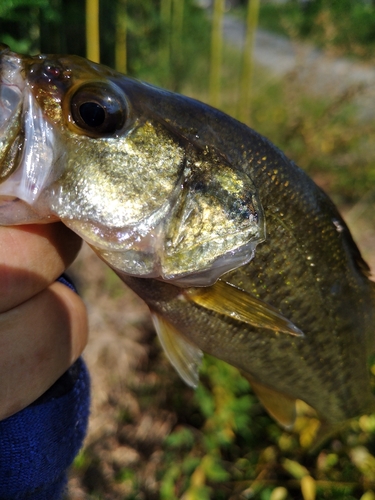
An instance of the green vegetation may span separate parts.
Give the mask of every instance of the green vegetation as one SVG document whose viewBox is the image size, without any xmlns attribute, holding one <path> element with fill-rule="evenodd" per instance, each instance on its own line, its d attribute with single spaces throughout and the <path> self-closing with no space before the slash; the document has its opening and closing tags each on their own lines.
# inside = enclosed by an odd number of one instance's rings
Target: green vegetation
<svg viewBox="0 0 375 500">
<path fill-rule="evenodd" d="M 260 11 L 260 24 L 263 28 L 286 35 L 296 39 L 309 40 L 320 47 L 332 50 L 337 54 L 354 55 L 361 58 L 373 59 L 375 44 L 375 6 L 374 2 L 358 0 L 312 0 L 303 2 L 296 0 L 290 0 L 285 3 L 263 2 Z"/>
<path fill-rule="evenodd" d="M 207 71 L 198 73 L 201 68 L 196 69 L 195 61 L 197 57 L 208 63 L 210 42 L 210 25 L 208 19 L 192 0 L 171 2 L 165 14 L 165 2 L 160 5 L 159 1 L 149 1 L 128 0 L 124 3 L 120 0 L 116 2 L 101 2 L 99 15 L 100 33 L 100 62 L 114 68 L 116 62 L 131 75 L 176 90 L 180 89 L 182 84 L 193 76 L 202 81 L 202 86 L 207 84 Z M 1 41 L 11 46 L 13 50 L 25 53 L 35 54 L 39 52 L 52 53 L 66 53 L 87 56 L 85 28 L 85 3 L 74 0 L 7 0 L 0 5 L 0 23 Z M 126 35 L 126 61 L 119 45 L 119 40 Z M 121 17 L 121 23 L 118 17 L 119 13 Z"/>
<path fill-rule="evenodd" d="M 123 485 L 123 499 L 202 500 L 208 499 L 311 500 L 347 499 L 375 500 L 375 415 L 364 416 L 353 422 L 318 453 L 310 455 L 306 449 L 318 421 L 306 410 L 299 419 L 296 434 L 290 434 L 280 429 L 262 408 L 246 382 L 234 368 L 209 357 L 205 357 L 201 377 L 202 382 L 195 393 L 183 385 L 150 343 L 152 353 L 149 369 L 155 376 L 141 385 L 127 380 L 127 388 L 140 406 L 140 413 L 173 414 L 175 423 L 167 437 L 150 451 L 140 447 L 139 453 L 145 461 L 157 460 L 158 494 L 146 496 L 143 475 L 144 465 L 116 466 L 112 483 L 107 479 L 109 466 L 102 475 L 96 473 L 103 461 L 112 464 L 108 449 L 99 457 L 94 444 L 83 451 L 75 461 L 75 475 L 83 479 L 90 498 L 121 498 L 111 495 L 111 486 Z M 359 119 L 353 100 L 362 90 L 353 89 L 332 99 L 312 96 L 307 85 L 292 76 L 278 81 L 255 67 L 252 84 L 251 125 L 269 138 L 312 175 L 333 197 L 340 206 L 369 208 L 374 203 L 375 161 L 372 123 Z M 184 0 L 182 18 L 176 2 L 127 0 L 122 29 L 126 32 L 126 66 L 129 74 L 208 101 L 210 24 L 204 13 L 190 0 Z M 260 11 L 261 25 L 298 38 L 306 37 L 322 46 L 369 58 L 375 46 L 374 6 L 363 2 L 316 0 L 304 12 L 297 1 L 283 5 L 263 4 Z M 0 7 L 2 40 L 17 51 L 35 53 L 39 51 L 85 54 L 84 3 L 74 0 L 2 0 Z M 237 115 L 242 55 L 226 46 L 223 52 L 221 91 L 221 107 L 230 114 Z M 101 2 L 101 60 L 112 67 L 115 63 L 116 2 Z M 130 411 L 119 396 L 120 403 L 113 399 L 107 412 L 113 411 L 114 401 L 118 404 L 116 425 L 118 429 L 116 436 L 119 445 L 128 444 L 126 429 L 135 423 L 139 415 Z M 113 301 L 121 299 L 123 289 L 110 273 L 101 285 Z"/>
<path fill-rule="evenodd" d="M 266 414 L 236 370 L 210 357 L 206 357 L 202 372 L 202 383 L 196 391 L 192 405 L 203 421 L 198 428 L 187 425 L 176 429 L 165 441 L 165 469 L 161 483 L 161 498 L 165 500 L 182 498 L 190 500 L 211 499 L 218 500 L 248 498 L 269 500 L 301 498 L 305 500 L 314 499 L 375 499 L 375 495 L 369 490 L 375 488 L 375 458 L 364 445 L 375 438 L 375 416 L 365 416 L 345 430 L 338 439 L 326 447 L 317 457 L 309 454 L 304 445 L 317 421 L 301 416 L 298 425 L 301 435 L 292 435 L 281 430 Z"/>
<path fill-rule="evenodd" d="M 257 90 L 254 99 L 252 121 L 252 126 L 268 137 L 299 165 L 303 167 L 334 199 L 338 205 L 352 205 L 374 188 L 375 182 L 375 150 L 373 146 L 373 123 L 364 121 L 359 117 L 354 104 L 355 95 L 360 95 L 360 90 L 353 89 L 339 94 L 334 98 L 315 97 L 308 92 L 308 82 L 299 83 L 292 79 L 281 82 L 271 82 L 267 85 L 253 85 Z"/>
</svg>

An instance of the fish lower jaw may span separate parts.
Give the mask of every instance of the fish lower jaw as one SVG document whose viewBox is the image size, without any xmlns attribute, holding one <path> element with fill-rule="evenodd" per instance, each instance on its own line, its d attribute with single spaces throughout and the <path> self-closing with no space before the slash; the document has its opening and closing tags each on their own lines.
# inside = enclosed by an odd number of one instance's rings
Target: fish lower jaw
<svg viewBox="0 0 375 500">
<path fill-rule="evenodd" d="M 20 199 L 14 196 L 0 195 L 0 208 L 5 205 L 9 203 L 12 203 L 19 200 Z"/>
<path fill-rule="evenodd" d="M 6 195 L 0 195 L 0 226 L 5 226 L 27 224 L 42 224 L 56 222 L 60 219 L 53 215 L 41 215 L 37 213 L 26 203 L 18 197 Z"/>
<path fill-rule="evenodd" d="M 164 261 L 164 256 L 161 249 L 154 248 L 143 252 L 139 249 L 130 248 L 113 250 L 101 249 L 91 242 L 88 242 L 99 256 L 103 260 L 121 276 L 125 275 L 134 277 L 145 278 L 153 278 L 182 288 L 195 287 L 206 287 L 215 284 L 218 279 L 231 270 L 244 264 L 244 260 L 243 256 L 239 255 L 237 260 L 232 254 L 231 259 L 226 260 L 227 255 L 220 256 L 214 260 L 205 262 L 205 267 L 188 268 L 186 261 L 179 265 L 170 266 L 170 263 Z M 250 261 L 254 255 L 254 250 L 248 253 L 247 261 Z M 83 239 L 87 240 L 83 235 Z"/>
</svg>

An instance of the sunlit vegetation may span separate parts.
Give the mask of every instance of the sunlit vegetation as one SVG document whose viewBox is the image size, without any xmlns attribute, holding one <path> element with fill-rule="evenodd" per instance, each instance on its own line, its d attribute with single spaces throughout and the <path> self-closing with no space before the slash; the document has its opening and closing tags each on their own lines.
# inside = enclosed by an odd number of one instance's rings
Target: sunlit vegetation
<svg viewBox="0 0 375 500">
<path fill-rule="evenodd" d="M 366 59 L 374 59 L 375 37 L 375 4 L 370 0 L 307 0 L 303 1 L 293 0 L 282 2 L 265 1 L 261 7 L 260 18 L 261 27 L 299 39 L 312 41 L 318 46 L 327 49 L 336 54 L 343 54 Z"/>
</svg>

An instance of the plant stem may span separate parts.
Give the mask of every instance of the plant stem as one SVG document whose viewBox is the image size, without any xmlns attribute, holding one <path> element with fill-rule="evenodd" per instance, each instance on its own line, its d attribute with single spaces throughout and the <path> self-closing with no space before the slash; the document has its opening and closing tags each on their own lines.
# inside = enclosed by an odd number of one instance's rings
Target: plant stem
<svg viewBox="0 0 375 500">
<path fill-rule="evenodd" d="M 86 0 L 86 48 L 87 58 L 95 62 L 100 63 L 100 53 L 99 30 L 99 0 Z"/>
<path fill-rule="evenodd" d="M 126 42 L 127 22 L 126 0 L 117 0 L 116 30 L 115 55 L 115 62 L 116 68 L 119 72 L 126 73 L 127 69 L 127 46 Z"/>
<path fill-rule="evenodd" d="M 212 25 L 211 48 L 210 80 L 209 83 L 209 101 L 212 106 L 218 107 L 220 103 L 220 79 L 222 55 L 222 47 L 223 43 L 222 26 L 224 10 L 225 0 L 214 0 L 214 7 Z"/>
<path fill-rule="evenodd" d="M 178 64 L 180 60 L 181 53 L 182 47 L 182 34 L 183 20 L 184 0 L 173 0 L 173 23 L 172 27 L 173 31 L 172 36 L 173 45 L 172 43 L 173 53 L 173 60 Z"/>
<path fill-rule="evenodd" d="M 248 4 L 246 26 L 246 35 L 243 53 L 242 69 L 240 81 L 240 90 L 238 114 L 239 121 L 248 122 L 250 119 L 251 103 L 251 85 L 253 70 L 253 49 L 256 29 L 258 25 L 259 9 L 259 0 L 248 0 Z"/>
<path fill-rule="evenodd" d="M 164 75 L 165 79 L 165 84 L 168 84 L 168 79 L 170 72 L 170 59 L 171 37 L 171 20 L 172 0 L 161 0 L 160 7 L 160 15 L 162 27 L 162 33 L 160 51 L 160 66 Z"/>
</svg>

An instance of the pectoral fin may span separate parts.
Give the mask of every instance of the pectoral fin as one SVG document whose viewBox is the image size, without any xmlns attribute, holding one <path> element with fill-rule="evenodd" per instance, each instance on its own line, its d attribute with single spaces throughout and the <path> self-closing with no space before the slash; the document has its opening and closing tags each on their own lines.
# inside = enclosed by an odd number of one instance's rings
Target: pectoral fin
<svg viewBox="0 0 375 500">
<path fill-rule="evenodd" d="M 247 373 L 241 372 L 244 377 L 249 381 L 256 395 L 269 414 L 283 427 L 288 430 L 292 428 L 295 422 L 296 416 L 296 400 L 293 398 L 268 387 L 256 381 L 250 376 Z"/>
<path fill-rule="evenodd" d="M 204 288 L 193 288 L 185 290 L 184 294 L 186 298 L 206 308 L 256 327 L 264 328 L 300 337 L 304 336 L 303 332 L 274 308 L 245 291 L 219 279 L 213 286 Z"/>
<path fill-rule="evenodd" d="M 199 382 L 199 370 L 203 355 L 203 352 L 197 347 L 185 339 L 177 329 L 161 316 L 151 311 L 151 316 L 161 344 L 168 358 L 183 380 L 191 387 L 196 388 Z"/>
</svg>

